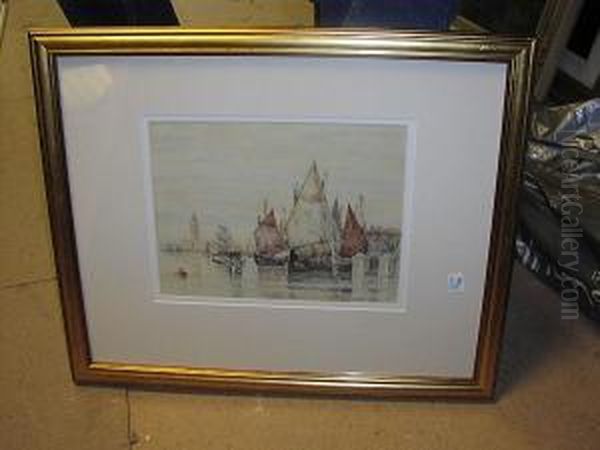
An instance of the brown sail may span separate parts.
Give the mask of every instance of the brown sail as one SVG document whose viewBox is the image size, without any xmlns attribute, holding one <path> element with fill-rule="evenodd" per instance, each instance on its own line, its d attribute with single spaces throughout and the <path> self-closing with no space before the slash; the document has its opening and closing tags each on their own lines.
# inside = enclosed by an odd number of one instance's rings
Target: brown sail
<svg viewBox="0 0 600 450">
<path fill-rule="evenodd" d="M 355 214 L 350 205 L 348 205 L 344 226 L 342 233 L 342 239 L 339 254 L 343 257 L 351 257 L 359 253 L 366 253 L 367 251 L 368 243 L 366 234 L 363 228 L 358 221 Z"/>
</svg>

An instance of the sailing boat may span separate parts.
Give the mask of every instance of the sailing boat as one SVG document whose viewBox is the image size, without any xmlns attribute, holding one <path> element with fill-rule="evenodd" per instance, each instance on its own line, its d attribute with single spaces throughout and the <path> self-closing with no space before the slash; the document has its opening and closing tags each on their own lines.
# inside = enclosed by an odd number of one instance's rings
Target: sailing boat
<svg viewBox="0 0 600 450">
<path fill-rule="evenodd" d="M 260 221 L 254 232 L 256 250 L 254 254 L 254 258 L 257 265 L 282 265 L 287 262 L 288 256 L 287 248 L 282 235 L 278 229 L 276 217 L 273 208 L 269 213 Z"/>
<path fill-rule="evenodd" d="M 359 222 L 351 206 L 348 204 L 344 225 L 339 253 L 342 258 L 350 258 L 359 253 L 366 253 L 368 248 L 368 242 L 366 233 L 363 227 Z"/>
<path fill-rule="evenodd" d="M 219 224 L 217 230 L 215 239 L 210 244 L 211 261 L 218 264 L 228 267 L 231 273 L 241 273 L 243 261 L 242 260 L 241 252 L 235 248 L 235 246 L 232 234 L 228 228 L 224 225 Z"/>
<path fill-rule="evenodd" d="M 324 184 L 319 174 L 316 162 L 313 161 L 300 189 L 294 192 L 294 204 L 284 228 L 289 248 L 289 270 L 331 270 L 333 266 L 333 260 L 336 256 L 339 234 L 325 195 Z"/>
</svg>

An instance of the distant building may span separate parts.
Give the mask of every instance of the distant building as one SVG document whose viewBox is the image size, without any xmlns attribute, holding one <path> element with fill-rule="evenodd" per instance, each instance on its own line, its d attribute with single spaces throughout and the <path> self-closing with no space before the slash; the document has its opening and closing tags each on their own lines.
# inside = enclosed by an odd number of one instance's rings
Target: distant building
<svg viewBox="0 0 600 450">
<path fill-rule="evenodd" d="M 373 256 L 377 256 L 385 254 L 393 254 L 397 252 L 400 245 L 401 232 L 398 228 L 370 227 L 367 232 L 368 250 L 369 255 Z"/>
<path fill-rule="evenodd" d="M 190 236 L 189 241 L 189 250 L 194 252 L 198 252 L 201 248 L 200 243 L 200 236 L 199 221 L 196 213 L 193 213 L 190 220 L 189 227 L 189 232 Z"/>
</svg>

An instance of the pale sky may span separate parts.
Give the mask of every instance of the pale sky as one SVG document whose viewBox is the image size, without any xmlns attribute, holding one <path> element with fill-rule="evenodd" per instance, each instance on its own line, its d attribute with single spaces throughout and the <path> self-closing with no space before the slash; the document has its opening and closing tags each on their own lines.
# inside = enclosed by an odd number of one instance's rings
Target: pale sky
<svg viewBox="0 0 600 450">
<path fill-rule="evenodd" d="M 244 243 L 251 239 L 264 198 L 275 209 L 278 219 L 283 208 L 289 213 L 292 206 L 294 184 L 301 185 L 313 159 L 317 162 L 320 175 L 326 178 L 326 192 L 329 206 L 337 196 L 345 213 L 346 203 L 356 204 L 361 193 L 365 196 L 365 217 L 368 225 L 392 226 L 400 228 L 401 222 L 406 134 L 406 127 L 402 125 L 365 125 L 345 124 L 160 121 L 149 122 L 152 170 L 159 242 L 165 243 L 187 237 L 188 225 L 192 212 L 198 215 L 202 240 L 212 239 L 219 223 L 228 226 L 240 242 Z"/>
</svg>

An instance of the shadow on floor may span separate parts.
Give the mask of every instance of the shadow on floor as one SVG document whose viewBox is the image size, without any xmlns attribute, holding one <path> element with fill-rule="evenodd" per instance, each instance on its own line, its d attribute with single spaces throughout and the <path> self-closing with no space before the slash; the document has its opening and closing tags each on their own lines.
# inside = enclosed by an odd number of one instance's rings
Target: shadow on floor
<svg viewBox="0 0 600 450">
<path fill-rule="evenodd" d="M 593 323 L 581 315 L 575 320 L 562 319 L 561 314 L 561 302 L 560 295 L 543 284 L 519 264 L 515 265 L 506 321 L 496 392 L 499 398 L 513 390 L 516 386 L 535 376 L 536 372 L 546 365 L 548 358 L 559 359 L 566 353 L 578 350 L 573 330 L 577 322 L 585 321 L 587 326 L 594 327 Z M 600 328 L 596 326 L 598 332 L 600 336 Z"/>
</svg>

